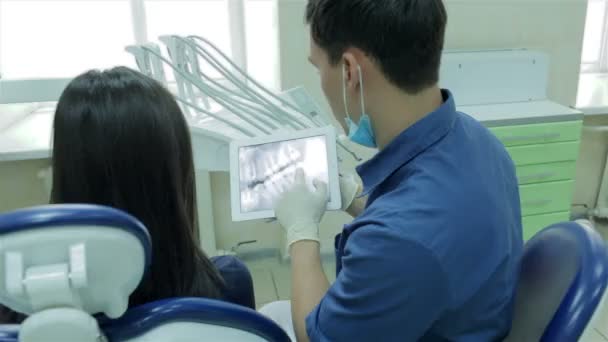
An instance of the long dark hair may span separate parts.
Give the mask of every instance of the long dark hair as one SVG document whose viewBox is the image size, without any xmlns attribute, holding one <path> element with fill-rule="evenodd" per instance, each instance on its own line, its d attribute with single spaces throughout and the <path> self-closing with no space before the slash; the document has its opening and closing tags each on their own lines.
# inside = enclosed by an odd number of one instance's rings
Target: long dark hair
<svg viewBox="0 0 608 342">
<path fill-rule="evenodd" d="M 190 135 L 186 121 L 172 94 L 158 82 L 140 73 L 124 67 L 118 67 L 105 71 L 89 71 L 72 80 L 61 96 L 55 112 L 52 166 L 53 170 L 52 203 L 89 203 L 109 206 L 123 210 L 142 221 L 150 233 L 153 245 L 152 264 L 145 277 L 130 298 L 130 307 L 159 299 L 180 296 L 196 296 L 220 299 L 224 283 L 217 270 L 199 247 L 194 168 Z"/>
</svg>

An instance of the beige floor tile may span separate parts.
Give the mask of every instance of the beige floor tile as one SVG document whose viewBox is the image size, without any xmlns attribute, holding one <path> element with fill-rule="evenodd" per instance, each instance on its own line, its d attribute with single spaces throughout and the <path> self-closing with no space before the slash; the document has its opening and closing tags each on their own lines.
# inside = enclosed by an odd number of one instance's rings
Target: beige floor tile
<svg viewBox="0 0 608 342">
<path fill-rule="evenodd" d="M 282 264 L 274 267 L 271 271 L 274 279 L 278 294 L 279 300 L 289 300 L 291 297 L 291 267 L 287 264 Z"/>
<path fill-rule="evenodd" d="M 608 308 L 606 307 L 605 307 L 601 309 L 600 314 L 600 315 L 594 325 L 595 325 L 594 328 L 598 330 L 598 332 L 606 336 L 608 336 Z"/>
<path fill-rule="evenodd" d="M 275 255 L 268 254 L 267 256 L 260 255 L 252 256 L 242 255 L 240 257 L 249 268 L 253 278 L 256 298 L 256 306 L 259 307 L 267 303 L 278 300 L 287 300 L 291 298 L 291 267 L 289 261 L 282 261 Z M 335 281 L 335 261 L 332 256 L 323 255 L 322 260 L 323 264 L 322 266 L 331 284 Z"/>
<path fill-rule="evenodd" d="M 608 307 L 603 307 L 605 308 L 601 308 L 600 315 L 597 322 L 595 324 L 595 329 L 598 335 L 603 337 L 602 341 L 608 341 Z M 601 234 L 605 241 L 608 241 L 608 221 L 604 220 L 594 222 L 594 225 L 597 231 Z"/>
<path fill-rule="evenodd" d="M 599 220 L 593 223 L 597 231 L 601 234 L 605 241 L 608 241 L 608 220 L 603 220 L 599 221 Z"/>
<path fill-rule="evenodd" d="M 263 268 L 249 268 L 252 275 L 254 285 L 254 289 L 256 302 L 256 306 L 274 301 L 278 299 L 276 288 L 273 281 L 272 274 L 269 269 Z"/>
<path fill-rule="evenodd" d="M 604 342 L 608 341 L 608 339 L 606 336 L 596 329 L 587 330 L 579 340 L 581 342 Z"/>
</svg>

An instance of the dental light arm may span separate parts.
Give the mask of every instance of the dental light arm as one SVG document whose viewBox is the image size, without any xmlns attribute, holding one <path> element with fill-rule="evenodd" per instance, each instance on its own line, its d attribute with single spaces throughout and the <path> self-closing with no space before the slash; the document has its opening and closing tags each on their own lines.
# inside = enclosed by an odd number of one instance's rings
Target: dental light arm
<svg viewBox="0 0 608 342">
<path fill-rule="evenodd" d="M 227 101 L 232 107 L 237 107 L 241 110 L 246 112 L 253 116 L 256 116 L 269 127 L 274 130 L 279 128 L 276 125 L 259 117 L 258 115 L 262 115 L 274 121 L 280 125 L 283 125 L 283 121 L 279 121 L 277 117 L 260 104 L 249 99 L 245 98 L 238 93 L 224 86 L 219 82 L 208 76 L 203 73 L 199 74 L 205 79 L 200 79 L 200 85 L 208 96 L 215 99 L 220 98 L 223 106 Z"/>
<path fill-rule="evenodd" d="M 188 109 L 193 109 L 200 113 L 212 118 L 225 124 L 232 128 L 237 130 L 249 137 L 253 137 L 258 135 L 238 124 L 234 123 L 220 115 L 215 114 L 208 110 L 201 108 L 197 105 L 178 95 L 176 99 Z M 136 58 L 146 54 L 152 55 L 171 67 L 176 74 L 176 77 L 179 77 L 189 81 L 195 85 L 198 81 L 194 79 L 190 79 L 190 76 L 181 70 L 176 66 L 161 55 L 156 53 L 156 51 L 144 46 L 127 46 L 127 51 L 135 54 Z M 252 124 L 252 126 L 258 128 L 256 124 L 247 118 L 241 118 L 246 122 Z"/>
<path fill-rule="evenodd" d="M 292 110 L 297 112 L 306 117 L 313 123 L 305 127 L 319 127 L 330 124 L 319 119 L 320 116 L 315 112 L 308 113 L 299 109 L 289 102 L 279 97 L 252 78 L 227 57 L 223 52 L 207 39 L 196 36 L 188 36 L 192 41 L 202 43 L 208 46 L 211 51 L 206 50 L 201 44 L 197 44 L 202 57 L 213 66 L 227 79 L 231 81 L 234 86 L 253 96 L 258 99 L 262 99 L 266 103 L 270 102 L 263 96 L 266 95 Z M 354 158 L 358 162 L 363 161 L 359 156 L 340 141 L 337 139 L 337 145 Z M 213 56 L 213 52 L 219 56 L 234 70 L 239 74 L 237 76 L 231 75 L 230 71 L 225 66 Z M 257 92 L 249 84 L 253 85 L 263 93 Z M 277 109 L 281 109 L 273 105 L 269 110 Z M 246 84 L 241 81 L 244 77 Z"/>
<path fill-rule="evenodd" d="M 188 95 L 186 92 L 186 82 L 184 79 L 185 69 L 183 65 L 185 63 L 185 59 L 182 56 L 182 51 L 178 49 L 177 45 L 177 41 L 171 39 L 164 41 L 161 36 L 161 40 L 167 47 L 168 53 L 171 60 L 176 64 L 170 64 L 173 71 L 177 87 L 177 96 L 183 99 L 187 99 Z M 190 108 L 184 108 L 184 110 L 187 114 L 191 116 Z M 190 99 L 190 101 L 194 101 L 195 104 L 197 99 Z M 158 54 L 159 59 L 163 55 Z M 209 105 L 204 108 L 209 109 Z"/>
<path fill-rule="evenodd" d="M 147 53 L 139 46 L 128 46 L 124 49 L 135 57 L 135 60 L 139 70 L 144 74 L 148 76 L 152 76 L 152 69 L 150 65 L 150 60 Z"/>
<path fill-rule="evenodd" d="M 169 61 L 160 55 L 156 55 L 156 52 L 150 50 L 145 47 L 141 47 L 145 50 L 154 55 L 173 68 L 174 71 L 184 80 L 189 82 L 184 82 L 196 86 L 200 91 L 204 91 L 205 86 L 199 82 L 199 80 L 193 77 L 182 70 L 175 66 Z M 260 125 L 255 121 L 246 116 L 234 111 L 233 114 L 239 117 L 239 118 L 260 131 L 265 134 L 270 134 L 270 130 Z M 217 120 L 228 124 L 229 123 L 231 127 L 241 130 L 239 125 L 231 122 L 223 118 L 219 115 L 213 114 L 209 111 L 198 110 L 201 112 Z M 231 105 L 220 99 L 216 99 L 217 102 L 225 107 L 229 107 Z M 195 98 L 193 102 L 191 97 L 191 104 L 192 102 L 196 103 Z"/>
<path fill-rule="evenodd" d="M 316 124 L 310 125 L 306 124 L 290 113 L 287 112 L 271 101 L 272 100 L 276 101 L 294 111 L 308 118 L 307 114 L 301 112 L 294 106 L 290 103 L 280 98 L 257 82 L 241 69 L 213 44 L 201 37 L 191 36 L 190 39 L 196 46 L 200 57 L 204 59 L 229 81 L 238 89 L 249 95 L 261 103 L 267 106 L 271 111 L 280 113 L 294 122 L 298 125 L 297 129 L 316 127 Z M 220 56 L 237 74 L 236 76 L 225 67 L 213 55 L 214 53 Z M 209 46 L 211 50 L 207 50 L 201 45 L 196 42 L 200 41 Z M 260 89 L 264 94 L 257 92 L 255 88 Z M 245 81 L 241 81 L 244 77 Z"/>
<path fill-rule="evenodd" d="M 209 77 L 202 78 L 199 74 L 195 74 L 195 72 L 200 72 L 200 65 L 191 61 L 195 58 L 191 57 L 193 47 L 188 41 L 176 36 L 164 36 L 160 39 L 166 44 L 172 58 L 175 67 L 174 70 L 180 70 L 182 75 L 176 75 L 176 79 L 183 81 L 188 81 L 187 84 L 178 84 L 178 91 L 182 97 L 188 96 L 192 102 L 197 102 L 198 98 L 194 92 L 189 90 L 193 82 L 197 91 L 212 99 L 220 105 L 265 134 L 269 134 L 279 127 L 265 119 L 262 115 L 271 117 L 269 112 L 264 109 L 260 110 L 259 105 L 254 103 L 248 104 L 242 101 L 238 102 L 233 101 L 231 97 L 226 95 L 224 89 L 216 90 L 212 86 L 219 87 L 221 84 Z"/>
<path fill-rule="evenodd" d="M 158 58 L 155 58 L 138 46 L 126 46 L 126 51 L 130 53 L 135 57 L 138 68 L 145 74 L 149 76 L 166 85 L 167 81 L 162 63 Z M 158 54 L 160 54 L 160 49 L 158 45 L 153 43 L 148 43 L 141 45 L 154 51 Z"/>
<path fill-rule="evenodd" d="M 200 57 L 207 60 L 212 67 L 216 69 L 224 78 L 228 82 L 236 89 L 240 90 L 241 95 L 231 91 L 232 94 L 245 100 L 256 104 L 262 107 L 278 123 L 283 127 L 298 130 L 308 127 L 298 119 L 275 105 L 251 92 L 247 85 L 243 83 L 222 66 L 215 59 L 207 58 L 205 50 L 200 50 Z M 209 77 L 201 73 L 202 76 L 209 80 L 214 84 L 218 84 Z"/>
<path fill-rule="evenodd" d="M 301 106 L 308 100 L 307 94 L 296 91 L 290 99 L 288 94 L 280 97 L 257 82 L 241 69 L 214 45 L 204 38 L 193 36 L 186 38 L 175 36 L 163 36 L 159 38 L 166 46 L 171 60 L 165 58 L 156 44 L 147 44 L 142 46 L 128 47 L 127 51 L 134 55 L 141 70 L 156 79 L 165 82 L 163 63 L 168 65 L 173 71 L 177 85 L 177 100 L 192 121 L 199 114 L 216 120 L 248 136 L 268 135 L 281 130 L 296 130 L 325 126 L 326 122 L 319 114 L 316 105 Z M 338 139 L 337 145 L 357 161 L 362 160 Z M 210 76 L 204 71 L 212 69 L 221 75 L 222 81 Z M 218 112 L 212 109 L 211 99 L 227 112 Z M 254 130 L 245 127 L 250 125 Z M 298 94 L 301 99 L 297 100 Z"/>
</svg>

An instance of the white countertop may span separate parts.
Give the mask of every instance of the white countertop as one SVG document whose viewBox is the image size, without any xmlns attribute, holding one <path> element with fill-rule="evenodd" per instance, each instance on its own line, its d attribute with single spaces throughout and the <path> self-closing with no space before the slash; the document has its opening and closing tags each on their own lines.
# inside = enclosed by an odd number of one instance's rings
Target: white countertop
<svg viewBox="0 0 608 342">
<path fill-rule="evenodd" d="M 0 113 L 0 161 L 14 161 L 19 160 L 42 159 L 50 157 L 51 135 L 52 130 L 53 114 L 53 110 L 42 110 L 29 114 L 21 114 L 19 118 L 15 118 L 14 115 L 7 115 Z"/>
<path fill-rule="evenodd" d="M 466 106 L 459 106 L 458 110 L 463 112 L 473 117 L 487 126 L 492 127 L 494 126 L 517 125 L 539 123 L 582 119 L 583 115 L 580 111 L 549 101 L 530 101 L 528 102 L 519 102 L 499 104 Z"/>
<path fill-rule="evenodd" d="M 50 157 L 53 115 L 55 109 L 48 107 L 26 114 L 29 110 L 22 110 L 18 116 L 13 113 L 0 112 L 0 161 L 13 161 L 20 160 L 41 159 Z M 466 113 L 488 126 L 512 125 L 582 119 L 582 112 L 547 101 L 535 101 L 533 102 L 509 103 L 502 104 L 467 106 L 462 106 L 457 109 Z"/>
</svg>

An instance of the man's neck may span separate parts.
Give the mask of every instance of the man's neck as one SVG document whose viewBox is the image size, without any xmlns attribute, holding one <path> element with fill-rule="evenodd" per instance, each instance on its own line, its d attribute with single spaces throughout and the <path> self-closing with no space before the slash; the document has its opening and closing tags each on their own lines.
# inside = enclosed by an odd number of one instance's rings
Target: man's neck
<svg viewBox="0 0 608 342">
<path fill-rule="evenodd" d="M 438 109 L 442 105 L 443 100 L 440 88 L 436 85 L 415 95 L 410 95 L 402 91 L 395 88 L 379 90 L 375 97 L 377 99 L 375 103 L 371 103 L 368 109 L 371 114 L 377 144 L 380 151 L 385 147 L 402 132 L 430 113 Z"/>
</svg>

